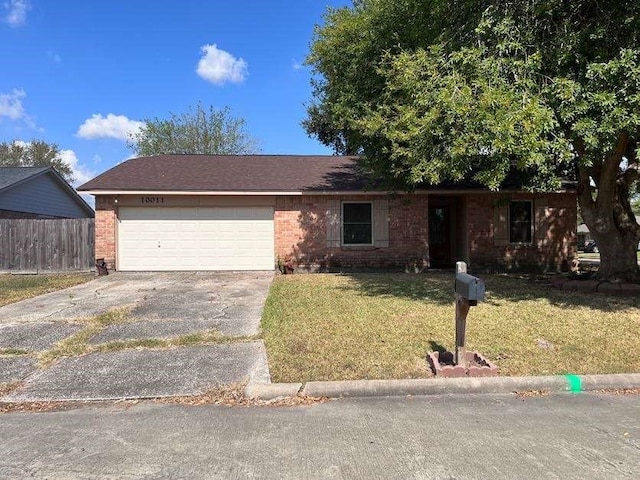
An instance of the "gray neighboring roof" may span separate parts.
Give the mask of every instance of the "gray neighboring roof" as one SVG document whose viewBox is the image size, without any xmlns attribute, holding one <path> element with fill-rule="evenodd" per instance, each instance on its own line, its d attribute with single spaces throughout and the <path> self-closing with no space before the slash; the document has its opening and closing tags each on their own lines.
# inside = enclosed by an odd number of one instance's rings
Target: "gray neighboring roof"
<svg viewBox="0 0 640 480">
<path fill-rule="evenodd" d="M 0 192 L 5 189 L 13 186 L 36 175 L 45 171 L 52 167 L 0 167 Z"/>
<path fill-rule="evenodd" d="M 89 217 L 94 217 L 95 212 L 70 184 L 52 167 L 0 167 L 0 194 L 17 187 L 22 184 L 42 175 L 49 175 L 72 200 L 79 205 L 82 210 L 86 212 Z"/>
<path fill-rule="evenodd" d="M 330 191 L 360 191 L 368 185 L 366 177 L 358 167 L 357 157 L 306 155 L 253 155 L 239 156 L 217 155 L 157 155 L 159 156 L 135 158 L 125 161 L 79 187 L 79 191 L 140 191 L 253 192 Z"/>
</svg>

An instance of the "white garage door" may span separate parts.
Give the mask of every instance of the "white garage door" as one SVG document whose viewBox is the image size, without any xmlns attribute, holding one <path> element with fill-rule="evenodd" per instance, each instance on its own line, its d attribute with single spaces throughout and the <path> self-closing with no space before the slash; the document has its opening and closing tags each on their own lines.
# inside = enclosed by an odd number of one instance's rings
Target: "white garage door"
<svg viewBox="0 0 640 480">
<path fill-rule="evenodd" d="M 118 240 L 118 268 L 123 271 L 233 270 L 274 270 L 274 232 L 272 207 L 198 207 L 148 208 L 122 207 L 119 211 Z"/>
</svg>

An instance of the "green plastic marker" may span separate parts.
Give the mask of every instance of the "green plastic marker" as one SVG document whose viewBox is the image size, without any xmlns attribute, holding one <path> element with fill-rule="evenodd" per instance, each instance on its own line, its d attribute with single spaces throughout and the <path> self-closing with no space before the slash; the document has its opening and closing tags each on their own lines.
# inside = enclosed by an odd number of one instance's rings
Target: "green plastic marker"
<svg viewBox="0 0 640 480">
<path fill-rule="evenodd" d="M 579 376 L 571 374 L 568 374 L 564 375 L 567 380 L 569 384 L 569 390 L 573 393 L 578 393 L 582 391 L 582 389 L 581 380 Z"/>
</svg>

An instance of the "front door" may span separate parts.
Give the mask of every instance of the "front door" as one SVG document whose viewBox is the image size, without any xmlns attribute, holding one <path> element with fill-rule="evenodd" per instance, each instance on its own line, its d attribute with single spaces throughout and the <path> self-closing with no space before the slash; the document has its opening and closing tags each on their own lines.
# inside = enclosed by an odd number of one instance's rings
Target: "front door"
<svg viewBox="0 0 640 480">
<path fill-rule="evenodd" d="M 429 205 L 428 217 L 429 231 L 429 242 L 430 264 L 431 268 L 442 268 L 451 267 L 453 264 L 451 253 L 451 205 L 443 203 L 439 205 Z"/>
</svg>

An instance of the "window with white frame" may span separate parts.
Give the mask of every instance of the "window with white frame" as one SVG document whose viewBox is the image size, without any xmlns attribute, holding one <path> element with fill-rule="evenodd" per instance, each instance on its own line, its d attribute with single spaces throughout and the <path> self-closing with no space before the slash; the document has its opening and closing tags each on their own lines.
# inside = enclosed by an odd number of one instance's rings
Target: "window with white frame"
<svg viewBox="0 0 640 480">
<path fill-rule="evenodd" d="M 342 202 L 342 245 L 373 245 L 373 233 L 372 202 Z"/>
<path fill-rule="evenodd" d="M 533 221 L 533 202 L 529 200 L 518 200 L 516 201 L 511 201 L 509 208 L 509 239 L 510 243 L 532 243 Z"/>
</svg>

